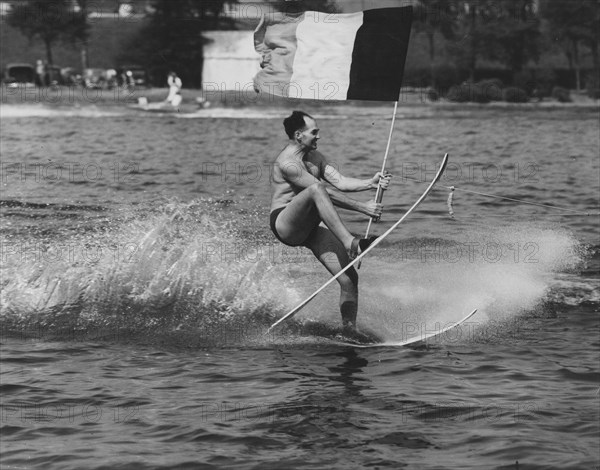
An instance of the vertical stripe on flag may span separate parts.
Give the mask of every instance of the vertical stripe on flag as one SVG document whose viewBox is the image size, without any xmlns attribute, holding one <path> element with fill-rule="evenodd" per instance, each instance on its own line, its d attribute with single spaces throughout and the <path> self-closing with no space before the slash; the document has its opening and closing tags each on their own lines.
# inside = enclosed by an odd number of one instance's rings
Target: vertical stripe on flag
<svg viewBox="0 0 600 470">
<path fill-rule="evenodd" d="M 350 83 L 350 69 L 356 34 L 363 23 L 363 13 L 329 15 L 325 13 L 308 11 L 296 29 L 297 43 L 297 48 L 293 64 L 293 71 L 290 87 L 289 97 L 313 99 L 345 100 Z M 298 94 L 309 92 L 308 96 L 298 96 Z M 299 93 L 294 96 L 293 91 Z"/>
<path fill-rule="evenodd" d="M 351 85 L 348 91 L 348 99 L 389 101 L 396 101 L 399 97 L 409 39 L 412 20 L 412 8 L 390 8 L 370 10 L 365 11 L 363 23 L 356 36 L 350 73 L 350 79 Z"/>
</svg>

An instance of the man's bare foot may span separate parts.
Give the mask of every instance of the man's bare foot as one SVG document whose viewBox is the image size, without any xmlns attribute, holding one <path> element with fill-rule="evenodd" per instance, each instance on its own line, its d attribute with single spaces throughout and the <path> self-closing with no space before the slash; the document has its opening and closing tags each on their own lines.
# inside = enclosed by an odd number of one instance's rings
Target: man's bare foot
<svg viewBox="0 0 600 470">
<path fill-rule="evenodd" d="M 365 332 L 359 331 L 353 323 L 347 323 L 343 326 L 342 335 L 344 338 L 364 344 L 380 342 L 380 339 L 375 335 L 369 334 Z"/>
</svg>

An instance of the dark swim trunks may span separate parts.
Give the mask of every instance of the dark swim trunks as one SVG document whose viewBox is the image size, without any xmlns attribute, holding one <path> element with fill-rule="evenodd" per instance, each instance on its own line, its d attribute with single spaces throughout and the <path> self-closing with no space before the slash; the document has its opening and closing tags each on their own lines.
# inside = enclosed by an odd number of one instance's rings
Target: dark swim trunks
<svg viewBox="0 0 600 470">
<path fill-rule="evenodd" d="M 281 211 L 285 210 L 285 206 L 273 210 L 270 214 L 270 227 L 273 233 L 278 240 L 282 243 L 286 245 L 291 247 L 304 246 L 309 249 L 308 242 L 317 229 L 318 225 L 314 228 L 303 242 L 296 244 L 291 244 L 283 240 L 278 233 L 276 229 L 276 221 Z"/>
</svg>

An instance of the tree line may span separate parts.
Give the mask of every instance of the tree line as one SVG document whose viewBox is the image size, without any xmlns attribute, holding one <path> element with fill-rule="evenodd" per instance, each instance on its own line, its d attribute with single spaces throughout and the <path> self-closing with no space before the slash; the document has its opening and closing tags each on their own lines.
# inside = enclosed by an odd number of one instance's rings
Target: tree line
<svg viewBox="0 0 600 470">
<path fill-rule="evenodd" d="M 426 52 L 430 66 L 428 81 L 431 87 L 436 88 L 444 77 L 444 69 L 436 66 L 442 54 L 445 61 L 468 71 L 468 79 L 473 82 L 480 62 L 495 62 L 517 77 L 529 63 L 536 63 L 549 47 L 560 46 L 574 75 L 576 88 L 599 88 L 600 63 L 598 53 L 600 38 L 600 0 L 415 0 L 414 5 L 413 33 L 426 37 Z M 136 40 L 125 48 L 120 59 L 135 62 L 143 65 L 158 75 L 166 76 L 169 70 L 176 69 L 187 85 L 200 87 L 204 45 L 207 41 L 202 32 L 216 29 L 236 29 L 236 22 L 222 13 L 226 5 L 233 4 L 237 0 L 154 0 L 150 13 Z M 90 2 L 86 0 L 21 0 L 12 4 L 5 19 L 9 25 L 18 29 L 31 40 L 39 40 L 44 42 L 48 64 L 53 62 L 52 49 L 58 43 L 80 46 L 83 67 L 87 67 L 87 43 L 90 33 L 89 14 Z M 269 3 L 269 7 L 284 11 L 317 10 L 331 12 L 341 11 L 334 0 L 278 0 Z M 593 72 L 589 77 L 582 77 L 583 54 L 591 56 Z"/>
<path fill-rule="evenodd" d="M 600 0 L 466 0 L 458 1 L 436 0 L 420 0 L 415 9 L 415 29 L 427 36 L 430 62 L 432 66 L 430 79 L 432 87 L 436 87 L 438 78 L 433 67 L 436 57 L 436 38 L 443 37 L 449 45 L 446 52 L 460 66 L 469 70 L 469 80 L 474 81 L 479 61 L 491 61 L 501 64 L 515 76 L 521 73 L 527 64 L 538 62 L 544 51 L 557 44 L 561 47 L 575 76 L 576 89 L 581 89 L 582 50 L 587 50 L 591 55 L 595 79 L 594 84 L 597 89 L 600 66 L 598 51 L 600 40 Z"/>
</svg>

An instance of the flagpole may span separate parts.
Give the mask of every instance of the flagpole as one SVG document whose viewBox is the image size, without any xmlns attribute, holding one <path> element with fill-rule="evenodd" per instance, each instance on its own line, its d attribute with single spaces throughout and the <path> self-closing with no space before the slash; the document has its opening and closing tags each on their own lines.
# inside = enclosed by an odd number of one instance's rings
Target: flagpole
<svg viewBox="0 0 600 470">
<path fill-rule="evenodd" d="M 384 157 L 382 164 L 381 173 L 385 175 L 385 170 L 389 153 L 397 111 L 398 101 L 399 100 L 395 101 L 393 115 L 389 135 Z M 381 203 L 383 196 L 384 191 L 378 183 L 375 199 L 377 203 Z M 368 238 L 372 224 L 375 220 L 375 218 L 370 218 L 368 224 L 364 238 Z M 361 263 L 360 261 L 357 265 L 357 269 L 360 269 Z"/>
</svg>

